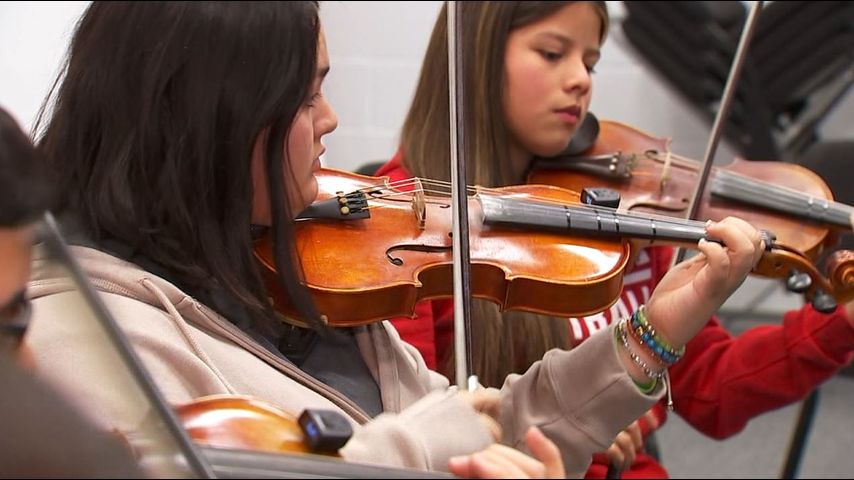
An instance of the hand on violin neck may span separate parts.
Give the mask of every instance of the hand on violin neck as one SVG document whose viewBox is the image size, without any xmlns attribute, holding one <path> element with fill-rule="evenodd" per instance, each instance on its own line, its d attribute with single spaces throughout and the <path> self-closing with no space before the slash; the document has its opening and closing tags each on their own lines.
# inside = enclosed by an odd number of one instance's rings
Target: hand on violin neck
<svg viewBox="0 0 854 480">
<path fill-rule="evenodd" d="M 653 293 L 647 305 L 648 322 L 675 348 L 680 348 L 696 335 L 724 302 L 741 284 L 762 256 L 764 245 L 759 231 L 741 219 L 729 217 L 720 222 L 707 224 L 707 234 L 723 240 L 723 245 L 701 240 L 698 245 L 699 254 L 668 271 Z"/>
</svg>

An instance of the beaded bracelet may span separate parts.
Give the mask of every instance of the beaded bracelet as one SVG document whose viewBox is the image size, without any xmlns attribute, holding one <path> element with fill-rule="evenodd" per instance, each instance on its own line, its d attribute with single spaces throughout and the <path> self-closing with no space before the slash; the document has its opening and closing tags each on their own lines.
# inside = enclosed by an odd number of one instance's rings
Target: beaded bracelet
<svg viewBox="0 0 854 480">
<path fill-rule="evenodd" d="M 669 366 L 675 363 L 681 358 L 680 352 L 675 352 L 662 345 L 659 345 L 654 334 L 654 330 L 645 329 L 635 318 L 636 314 L 627 321 L 631 324 L 627 331 L 643 349 L 651 356 L 655 358 L 659 363 Z"/>
<path fill-rule="evenodd" d="M 643 371 L 645 375 L 654 380 L 658 380 L 663 376 L 666 369 L 655 371 L 650 368 L 633 350 L 629 344 L 626 330 L 628 321 L 627 319 L 623 319 L 615 326 L 615 334 L 627 352 L 634 363 Z"/>
<path fill-rule="evenodd" d="M 648 383 L 644 384 L 638 381 L 633 379 L 635 384 L 641 392 L 646 395 L 650 395 L 654 391 L 658 385 L 658 379 L 654 379 Z"/>
<path fill-rule="evenodd" d="M 685 352 L 684 346 L 677 350 L 668 344 L 661 336 L 657 334 L 654 328 L 646 319 L 645 306 L 643 305 L 631 316 L 631 326 L 630 330 L 634 338 L 652 354 L 661 360 L 661 362 L 667 365 L 672 365 L 681 359 Z"/>
<path fill-rule="evenodd" d="M 674 406 L 672 398 L 668 371 L 666 367 L 660 371 L 652 371 L 649 367 L 632 349 L 627 337 L 627 325 L 630 320 L 624 318 L 615 325 L 615 335 L 627 352 L 632 360 L 647 376 L 653 380 L 652 385 L 640 386 L 636 380 L 635 383 L 643 393 L 648 395 L 654 390 L 660 378 L 662 380 L 667 396 L 666 408 L 670 411 L 674 411 Z"/>
</svg>

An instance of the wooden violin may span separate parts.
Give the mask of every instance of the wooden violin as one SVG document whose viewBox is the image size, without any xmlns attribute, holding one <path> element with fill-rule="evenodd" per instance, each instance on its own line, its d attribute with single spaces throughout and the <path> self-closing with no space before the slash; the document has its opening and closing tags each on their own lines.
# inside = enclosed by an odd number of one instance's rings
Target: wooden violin
<svg viewBox="0 0 854 480">
<path fill-rule="evenodd" d="M 312 410 L 341 432 L 347 431 L 346 437 L 335 433 L 331 443 L 319 445 L 304 431 L 312 427 L 303 426 L 305 414 L 298 418 L 271 404 L 253 397 L 237 395 L 211 395 L 174 407 L 178 417 L 190 437 L 200 448 L 200 452 L 210 464 L 217 478 L 314 478 L 452 478 L 446 474 L 341 461 L 338 450 L 352 433 L 346 419 L 335 412 Z"/>
<path fill-rule="evenodd" d="M 175 408 L 178 417 L 192 439 L 197 443 L 211 447 L 285 453 L 317 453 L 338 457 L 337 450 L 343 443 L 332 448 L 316 448 L 304 433 L 297 418 L 273 405 L 251 397 L 232 395 L 215 395 L 199 398 Z M 342 442 L 347 440 L 341 436 Z"/>
<path fill-rule="evenodd" d="M 773 230 L 779 242 L 814 257 L 835 241 L 833 232 L 852 230 L 850 216 L 854 208 L 834 201 L 830 189 L 818 175 L 800 165 L 775 161 L 750 161 L 738 159 L 729 165 L 713 167 L 708 190 L 704 194 L 697 218 L 719 221 L 728 216 L 737 216 L 762 229 Z M 528 176 L 528 183 L 553 185 L 576 191 L 593 186 L 604 186 L 618 191 L 622 196 L 621 209 L 676 216 L 686 211 L 692 191 L 697 182 L 699 162 L 670 152 L 667 139 L 658 138 L 619 122 L 601 121 L 598 137 L 589 149 L 575 156 L 563 156 L 537 161 Z"/>
<path fill-rule="evenodd" d="M 634 248 L 656 242 L 694 246 L 700 238 L 706 238 L 704 223 L 621 211 L 581 204 L 579 193 L 551 186 L 523 185 L 496 189 L 473 188 L 469 199 L 473 294 L 497 303 L 504 309 L 514 309 L 559 316 L 580 316 L 604 310 L 617 300 L 622 288 L 622 275 Z M 418 179 L 390 184 L 387 178 L 368 177 L 326 168 L 317 173 L 320 190 L 318 201 L 297 221 L 296 246 L 304 274 L 304 281 L 325 321 L 334 326 L 352 326 L 398 316 L 411 316 L 416 303 L 425 299 L 451 296 L 451 263 L 450 212 L 445 183 Z M 779 249 L 766 231 L 767 251 L 755 272 L 765 276 L 782 277 L 791 268 L 809 269 L 812 260 L 792 249 Z M 274 266 L 270 236 L 259 239 L 255 248 L 274 307 L 296 323 L 300 322 L 285 293 L 279 286 Z"/>
<path fill-rule="evenodd" d="M 697 217 L 719 221 L 728 216 L 739 216 L 758 228 L 773 231 L 780 246 L 814 260 L 826 249 L 835 245 L 839 232 L 850 231 L 852 227 L 850 217 L 854 207 L 833 201 L 832 193 L 822 179 L 808 169 L 795 164 L 772 161 L 753 161 L 737 160 L 728 165 L 713 167 L 708 189 L 704 192 Z M 620 193 L 620 210 L 675 216 L 684 215 L 688 208 L 691 194 L 698 180 L 699 162 L 671 153 L 666 139 L 654 137 L 635 128 L 614 121 L 602 121 L 599 128 L 591 129 L 597 135 L 592 144 L 581 153 L 537 161 L 528 175 L 528 183 L 553 185 L 575 191 L 592 186 L 606 187 Z M 808 298 L 827 294 L 841 301 L 847 299 L 854 285 L 843 279 L 851 278 L 849 254 L 837 253 L 828 262 L 829 273 L 826 278 L 813 265 L 801 264 L 800 260 L 781 258 L 777 262 L 792 291 L 806 291 Z M 771 272 L 758 272 L 764 275 L 777 276 Z"/>
</svg>

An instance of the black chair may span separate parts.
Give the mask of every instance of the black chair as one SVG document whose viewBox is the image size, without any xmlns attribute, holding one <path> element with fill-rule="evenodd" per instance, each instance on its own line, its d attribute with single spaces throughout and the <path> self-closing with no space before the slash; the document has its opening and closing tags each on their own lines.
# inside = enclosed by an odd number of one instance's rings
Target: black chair
<svg viewBox="0 0 854 480">
<path fill-rule="evenodd" d="M 761 11 L 729 117 L 725 123 L 724 134 L 740 151 L 744 158 L 793 160 L 820 139 L 816 132 L 820 122 L 854 83 L 854 1 L 799 1 L 795 2 L 772 2 Z M 625 1 L 627 15 L 621 26 L 626 38 L 655 69 L 710 121 L 716 112 L 746 18 L 746 9 L 742 1 L 708 2 Z"/>
<path fill-rule="evenodd" d="M 796 159 L 797 163 L 811 170 L 820 176 L 831 190 L 836 201 L 850 205 L 854 205 L 854 137 L 850 140 L 829 141 L 817 143 L 807 150 L 802 157 Z M 839 249 L 854 249 L 854 234 L 848 233 L 842 235 Z"/>
<path fill-rule="evenodd" d="M 644 2 L 624 1 L 628 14 L 622 25 L 625 36 L 654 67 L 710 121 L 717 110 L 733 59 L 738 39 L 746 17 L 746 10 L 741 2 Z M 745 62 L 741 81 L 736 90 L 731 114 L 724 125 L 724 135 L 735 144 L 746 158 L 779 158 L 779 152 L 770 127 L 773 122 L 773 115 L 762 100 L 760 76 L 750 62 Z"/>
<path fill-rule="evenodd" d="M 383 161 L 372 161 L 364 164 L 357 168 L 354 172 L 355 173 L 363 175 L 371 176 L 375 175 L 376 171 L 387 162 Z"/>
</svg>

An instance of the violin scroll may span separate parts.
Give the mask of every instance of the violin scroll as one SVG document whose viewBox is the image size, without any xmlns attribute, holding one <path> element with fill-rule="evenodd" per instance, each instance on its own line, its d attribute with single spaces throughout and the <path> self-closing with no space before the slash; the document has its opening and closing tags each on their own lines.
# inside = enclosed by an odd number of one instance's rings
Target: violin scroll
<svg viewBox="0 0 854 480">
<path fill-rule="evenodd" d="M 798 288 L 792 290 L 803 292 L 806 297 L 817 311 L 828 313 L 836 309 L 838 302 L 847 302 L 854 299 L 854 252 L 849 250 L 838 251 L 833 253 L 830 257 L 827 264 L 827 276 L 823 275 L 814 264 L 812 260 L 800 252 L 782 245 L 778 245 L 774 250 L 765 254 L 755 268 L 753 272 L 764 277 L 786 279 L 787 286 Z"/>
<path fill-rule="evenodd" d="M 854 300 L 854 251 L 848 250 L 840 250 L 831 254 L 828 259 L 826 269 L 828 276 L 828 280 L 832 288 L 831 292 L 836 300 L 845 303 Z"/>
</svg>

